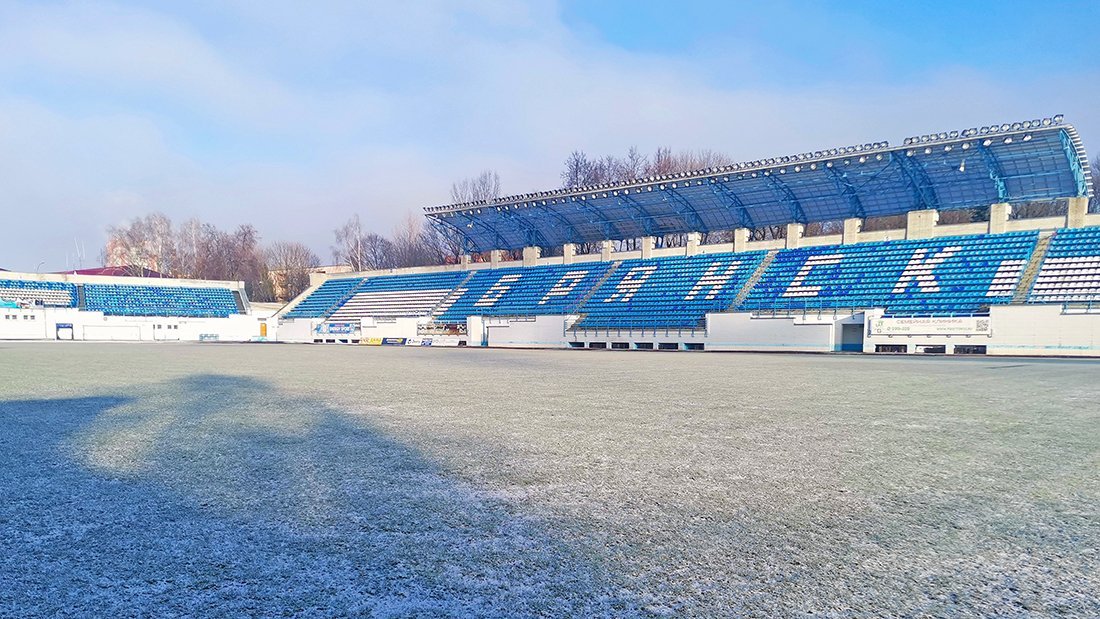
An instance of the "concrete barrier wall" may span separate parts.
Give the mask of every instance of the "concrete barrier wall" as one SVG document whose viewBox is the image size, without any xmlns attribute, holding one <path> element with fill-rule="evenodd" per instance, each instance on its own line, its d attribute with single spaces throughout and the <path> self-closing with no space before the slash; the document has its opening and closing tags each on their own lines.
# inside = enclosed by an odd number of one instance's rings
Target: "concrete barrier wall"
<svg viewBox="0 0 1100 619">
<path fill-rule="evenodd" d="M 958 334 L 946 335 L 915 332 L 907 335 L 875 335 L 868 332 L 865 339 L 864 352 L 875 352 L 878 346 L 905 346 L 908 353 L 915 353 L 928 346 L 943 346 L 946 354 L 954 354 L 959 346 L 985 346 L 988 355 L 1043 356 L 1077 356 L 1100 357 L 1100 311 L 1086 313 L 1082 310 L 1065 310 L 1059 305 L 1012 305 L 991 307 L 987 334 Z M 880 310 L 872 310 L 867 313 L 867 324 L 871 325 L 884 313 Z"/>
<path fill-rule="evenodd" d="M 833 314 L 775 318 L 754 317 L 748 313 L 722 313 L 707 315 L 708 331 L 706 350 L 733 351 L 831 352 L 837 349 L 837 323 L 846 320 L 851 320 L 851 316 Z"/>
<path fill-rule="evenodd" d="M 261 333 L 260 325 L 267 320 L 247 315 L 235 315 L 225 318 L 128 317 L 106 316 L 99 312 L 82 311 L 72 308 L 38 308 L 34 309 L 0 309 L 0 340 L 52 340 L 57 338 L 57 325 L 71 324 L 73 340 L 116 341 L 199 341 L 204 339 L 240 342 L 258 340 Z M 269 328 L 268 339 L 275 339 Z"/>
</svg>

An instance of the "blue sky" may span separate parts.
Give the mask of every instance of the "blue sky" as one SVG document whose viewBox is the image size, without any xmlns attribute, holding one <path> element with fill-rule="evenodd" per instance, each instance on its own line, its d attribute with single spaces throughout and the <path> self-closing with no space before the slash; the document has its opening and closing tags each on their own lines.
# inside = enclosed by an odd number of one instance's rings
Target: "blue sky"
<svg viewBox="0 0 1100 619">
<path fill-rule="evenodd" d="M 355 212 L 384 233 L 409 212 L 447 201 L 450 182 L 490 167 L 499 171 L 508 194 L 556 186 L 561 163 L 574 147 L 602 155 L 637 147 L 710 148 L 744 160 L 911 135 L 1064 113 L 1080 130 L 1092 153 L 1100 154 L 1100 49 L 1093 34 L 1100 23 L 1100 3 L 1092 2 L 624 2 L 368 2 L 199 2 L 129 3 L 7 2 L 0 5 L 0 204 L 0 266 L 15 270 L 62 269 L 72 264 L 76 241 L 86 247 L 85 267 L 96 262 L 106 226 L 158 209 L 179 222 L 193 216 L 228 227 L 248 221 L 268 240 L 304 240 L 327 259 L 333 228 Z"/>
</svg>

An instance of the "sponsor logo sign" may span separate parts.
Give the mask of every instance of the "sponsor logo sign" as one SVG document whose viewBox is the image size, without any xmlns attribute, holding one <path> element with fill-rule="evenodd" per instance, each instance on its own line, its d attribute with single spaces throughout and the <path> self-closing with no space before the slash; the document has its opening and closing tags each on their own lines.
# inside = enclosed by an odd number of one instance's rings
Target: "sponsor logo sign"
<svg viewBox="0 0 1100 619">
<path fill-rule="evenodd" d="M 318 325 L 315 330 L 317 334 L 349 335 L 357 332 L 359 327 L 358 323 L 350 322 L 328 322 Z"/>
<path fill-rule="evenodd" d="M 989 317 L 914 317 L 910 318 L 896 317 L 881 317 L 871 320 L 869 327 L 869 335 L 991 335 L 991 322 Z"/>
<path fill-rule="evenodd" d="M 405 345 L 407 338 L 400 338 L 389 337 L 385 338 L 382 338 L 381 345 L 388 346 L 401 346 Z"/>
<path fill-rule="evenodd" d="M 366 338 L 364 341 L 366 345 L 373 346 L 378 346 L 382 345 L 383 339 L 381 338 Z"/>
</svg>

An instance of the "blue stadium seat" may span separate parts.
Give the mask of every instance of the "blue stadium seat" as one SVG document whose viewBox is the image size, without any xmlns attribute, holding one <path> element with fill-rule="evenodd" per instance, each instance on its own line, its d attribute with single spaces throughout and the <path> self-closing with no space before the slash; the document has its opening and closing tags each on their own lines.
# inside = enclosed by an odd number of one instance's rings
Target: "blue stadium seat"
<svg viewBox="0 0 1100 619">
<path fill-rule="evenodd" d="M 355 288 L 364 282 L 364 278 L 344 278 L 340 279 L 329 279 L 282 316 L 286 318 L 319 318 L 326 317 L 334 311 L 354 293 Z"/>
<path fill-rule="evenodd" d="M 463 270 L 420 274 L 371 277 L 355 288 L 350 296 L 342 301 L 337 309 L 328 316 L 332 321 L 353 320 L 365 317 L 409 317 L 426 316 L 446 298 L 469 274 Z"/>
<path fill-rule="evenodd" d="M 75 285 L 65 282 L 17 280 L 11 279 L 0 279 L 0 299 L 11 301 L 27 301 L 49 307 L 75 307 L 77 299 L 76 289 Z"/>
<path fill-rule="evenodd" d="M 892 315 L 956 315 L 982 313 L 989 305 L 1011 303 L 1016 286 L 1037 242 L 1038 232 L 1016 233 L 826 246 L 780 251 L 761 278 L 738 308 L 742 311 L 768 311 L 884 308 Z"/>
<path fill-rule="evenodd" d="M 578 304 L 604 276 L 613 265 L 609 261 L 568 265 L 508 268 L 477 271 L 455 294 L 451 302 L 437 317 L 437 321 L 450 323 L 463 322 L 470 315 L 499 316 L 553 315 L 572 313 Z"/>
<path fill-rule="evenodd" d="M 1028 297 L 1028 303 L 1035 303 L 1100 302 L 1100 227 L 1058 230 L 1052 238 L 1042 265 Z"/>
<path fill-rule="evenodd" d="M 106 315 L 119 316 L 211 317 L 225 317 L 239 313 L 237 303 L 231 290 L 227 288 L 142 285 L 84 284 L 85 310 L 102 312 Z"/>
<path fill-rule="evenodd" d="M 697 328 L 702 326 L 706 313 L 729 309 L 743 286 L 755 271 L 766 254 L 762 252 L 746 252 L 737 254 L 727 253 L 623 261 L 614 273 L 578 311 L 585 316 L 576 326 L 580 328 L 652 329 L 665 328 Z"/>
</svg>

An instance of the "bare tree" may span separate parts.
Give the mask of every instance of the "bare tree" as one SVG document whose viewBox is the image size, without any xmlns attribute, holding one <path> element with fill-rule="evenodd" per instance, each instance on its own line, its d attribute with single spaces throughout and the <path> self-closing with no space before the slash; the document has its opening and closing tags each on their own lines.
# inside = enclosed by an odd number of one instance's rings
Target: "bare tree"
<svg viewBox="0 0 1100 619">
<path fill-rule="evenodd" d="M 465 251 L 462 234 L 450 227 L 436 222 L 425 226 L 420 225 L 419 251 L 417 261 L 427 260 L 435 264 L 454 263 Z M 485 200 L 490 202 L 501 196 L 501 188 L 499 174 L 493 170 L 485 170 L 476 176 L 459 180 L 453 183 L 451 189 L 451 203 L 466 203 Z M 403 239 L 401 244 L 407 249 L 412 246 L 409 239 Z M 405 251 L 400 261 L 409 260 L 409 253 Z M 408 221 L 399 228 L 408 229 Z M 395 237 L 393 245 L 397 245 Z"/>
<path fill-rule="evenodd" d="M 624 181 L 630 181 L 639 179 L 645 175 L 649 162 L 649 158 L 640 152 L 636 146 L 631 146 L 624 157 L 616 161 L 614 172 L 615 180 Z"/>
<path fill-rule="evenodd" d="M 591 174 L 592 163 L 583 151 L 573 151 L 567 158 L 564 164 L 564 168 L 561 174 L 563 186 L 569 188 L 578 187 L 587 184 L 587 180 Z"/>
<path fill-rule="evenodd" d="M 274 299 L 278 301 L 287 301 L 302 293 L 309 285 L 309 274 L 320 262 L 318 256 L 304 244 L 299 242 L 276 241 L 263 250 Z"/>
<path fill-rule="evenodd" d="M 422 230 L 422 242 L 426 249 L 432 257 L 433 262 L 440 264 L 456 263 L 462 254 L 466 253 L 463 236 L 456 230 L 443 224 L 430 221 Z"/>
<path fill-rule="evenodd" d="M 145 275 L 147 269 L 172 277 L 243 281 L 250 298 L 264 301 L 272 295 L 262 253 L 259 248 L 259 234 L 251 224 L 240 225 L 231 233 L 220 230 L 213 225 L 193 219 L 186 222 L 176 231 L 173 227 L 171 220 L 163 214 L 154 213 L 135 219 L 123 226 L 113 226 L 108 229 L 108 239 L 102 255 L 106 266 L 122 266 L 132 270 L 132 275 Z"/>
<path fill-rule="evenodd" d="M 199 268 L 202 261 L 201 255 L 203 242 L 203 225 L 198 219 L 192 218 L 180 224 L 176 231 L 175 238 L 175 246 L 176 252 L 175 267 L 177 276 L 188 278 L 200 278 Z"/>
<path fill-rule="evenodd" d="M 482 200 L 491 200 L 499 197 L 501 192 L 499 174 L 492 170 L 485 170 L 476 176 L 460 180 L 453 183 L 451 189 L 451 198 L 453 203 L 464 203 Z"/>
<path fill-rule="evenodd" d="M 432 251 L 423 243 L 423 226 L 420 218 L 410 212 L 395 228 L 390 238 L 393 248 L 394 262 L 396 267 L 403 267 L 424 266 L 433 264 Z"/>
<path fill-rule="evenodd" d="M 365 269 L 376 270 L 395 268 L 396 264 L 396 252 L 394 243 L 381 235 L 372 232 L 365 235 L 362 242 L 364 265 Z"/>
<path fill-rule="evenodd" d="M 335 237 L 335 244 L 331 246 L 334 262 L 351 266 L 354 271 L 362 271 L 367 269 L 364 251 L 364 235 L 359 216 L 356 214 L 334 231 Z"/>
<path fill-rule="evenodd" d="M 145 274 L 146 269 L 169 274 L 174 271 L 175 247 L 171 220 L 162 213 L 153 213 L 143 217 L 135 218 L 126 224 L 118 226 L 110 226 L 107 231 L 108 239 L 102 255 L 104 264 L 108 266 L 120 266 L 131 270 L 131 275 L 138 276 Z"/>
</svg>

